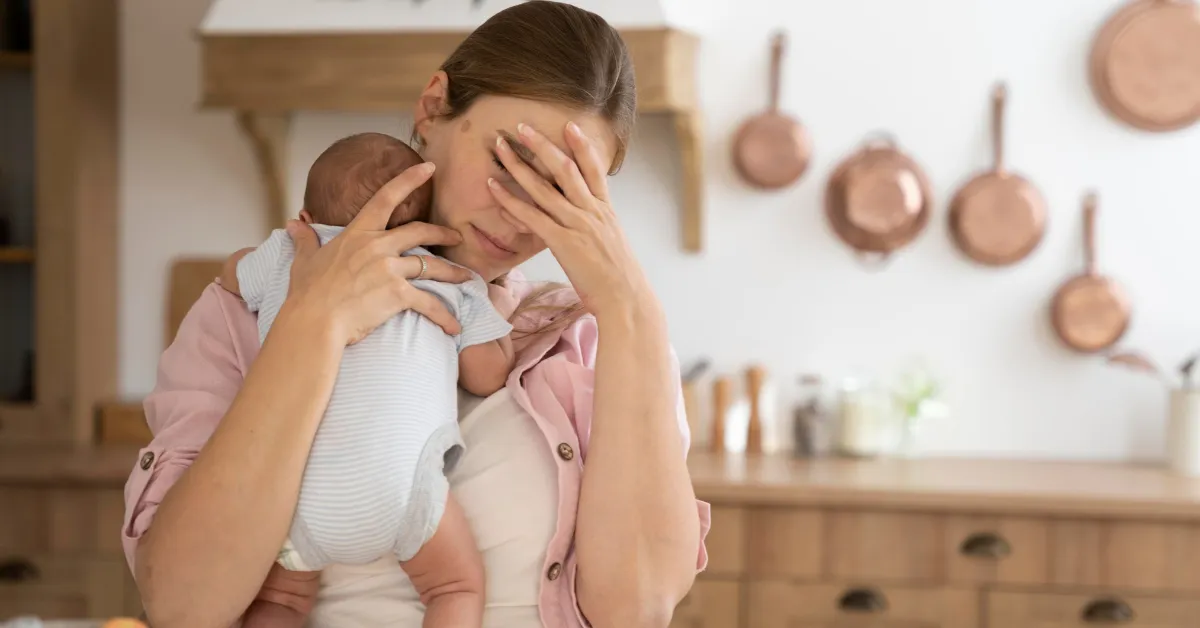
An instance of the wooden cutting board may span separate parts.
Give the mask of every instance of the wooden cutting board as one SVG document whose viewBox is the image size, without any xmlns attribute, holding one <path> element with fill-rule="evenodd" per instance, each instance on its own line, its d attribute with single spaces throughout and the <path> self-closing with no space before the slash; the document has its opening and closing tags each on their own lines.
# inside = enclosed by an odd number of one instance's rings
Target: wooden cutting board
<svg viewBox="0 0 1200 628">
<path fill-rule="evenodd" d="M 191 307 L 220 271 L 225 258 L 179 258 L 171 265 L 166 302 L 166 317 L 164 329 L 164 348 L 173 342 L 178 329 Z M 115 400 L 98 404 L 96 411 L 96 440 L 103 444 L 145 445 L 151 440 L 152 435 L 146 423 L 141 400 Z"/>
</svg>

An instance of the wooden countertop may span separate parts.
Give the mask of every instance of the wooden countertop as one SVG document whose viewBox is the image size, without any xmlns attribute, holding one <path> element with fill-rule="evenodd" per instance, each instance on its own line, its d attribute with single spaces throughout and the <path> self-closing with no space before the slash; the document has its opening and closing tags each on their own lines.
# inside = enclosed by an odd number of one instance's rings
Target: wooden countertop
<svg viewBox="0 0 1200 628">
<path fill-rule="evenodd" d="M 101 447 L 34 444 L 22 446 L 6 445 L 0 449 L 0 485 L 19 484 L 23 486 L 36 485 L 69 486 L 74 485 L 122 488 L 127 480 L 137 459 L 138 449 L 134 447 Z"/>
<path fill-rule="evenodd" d="M 717 504 L 865 507 L 914 510 L 934 509 L 984 513 L 1165 518 L 1200 519 L 1200 479 L 1181 478 L 1155 466 L 1100 463 L 977 459 L 853 460 L 833 458 L 800 461 L 784 455 L 748 456 L 692 452 L 688 461 L 698 498 Z M 122 488 L 138 456 L 136 447 L 81 447 L 33 445 L 0 447 L 0 485 L 77 485 Z"/>
<path fill-rule="evenodd" d="M 717 504 L 796 505 L 863 507 L 913 510 L 944 510 L 968 513 L 1023 514 L 1200 520 L 1200 480 L 1177 476 L 1162 468 L 1145 465 L 1042 461 L 959 459 L 877 460 L 825 459 L 801 460 L 782 455 L 750 456 L 690 453 L 689 465 L 698 498 Z"/>
</svg>

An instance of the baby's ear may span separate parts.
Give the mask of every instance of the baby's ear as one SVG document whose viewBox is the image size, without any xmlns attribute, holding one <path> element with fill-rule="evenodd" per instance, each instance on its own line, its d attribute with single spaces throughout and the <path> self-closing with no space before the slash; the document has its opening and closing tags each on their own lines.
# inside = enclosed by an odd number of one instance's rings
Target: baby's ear
<svg viewBox="0 0 1200 628">
<path fill-rule="evenodd" d="M 314 220 L 310 212 L 306 209 L 302 209 L 299 214 L 299 219 L 306 224 L 310 225 L 314 224 Z"/>
</svg>

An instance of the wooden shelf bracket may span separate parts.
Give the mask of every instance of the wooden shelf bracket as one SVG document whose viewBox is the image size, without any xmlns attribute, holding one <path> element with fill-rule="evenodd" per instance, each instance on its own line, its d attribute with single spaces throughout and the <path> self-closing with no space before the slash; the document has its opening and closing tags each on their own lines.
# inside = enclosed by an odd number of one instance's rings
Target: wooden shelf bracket
<svg viewBox="0 0 1200 628">
<path fill-rule="evenodd" d="M 683 248 L 686 252 L 697 253 L 703 250 L 704 167 L 702 139 L 702 122 L 697 111 L 678 111 L 672 115 L 678 145 L 681 187 L 680 202 L 681 232 Z"/>
<path fill-rule="evenodd" d="M 288 202 L 286 190 L 289 139 L 292 119 L 292 114 L 270 114 L 239 110 L 236 117 L 240 129 L 251 144 L 264 193 L 264 223 L 267 233 L 276 228 L 283 228 L 287 220 L 293 217 L 295 212 Z"/>
</svg>

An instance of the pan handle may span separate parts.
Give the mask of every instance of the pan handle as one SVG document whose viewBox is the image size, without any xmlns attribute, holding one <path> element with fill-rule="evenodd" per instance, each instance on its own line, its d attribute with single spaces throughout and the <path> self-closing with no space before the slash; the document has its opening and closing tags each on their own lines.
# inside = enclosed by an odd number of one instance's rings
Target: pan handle
<svg viewBox="0 0 1200 628">
<path fill-rule="evenodd" d="M 772 113 L 778 111 L 780 95 L 782 67 L 782 63 L 787 41 L 787 36 L 785 31 L 777 31 L 773 37 L 772 43 L 769 90 L 769 109 Z"/>
<path fill-rule="evenodd" d="M 1096 218 L 1098 202 L 1097 192 L 1090 191 L 1085 194 L 1083 205 L 1085 261 L 1085 267 L 1087 274 L 1094 275 L 1097 271 L 1095 247 L 1096 249 Z"/>
<path fill-rule="evenodd" d="M 866 135 L 863 142 L 866 147 L 876 147 L 891 148 L 895 147 L 898 143 L 894 134 L 884 130 L 876 130 Z"/>
<path fill-rule="evenodd" d="M 888 265 L 891 259 L 891 254 L 887 252 L 856 251 L 856 256 L 862 266 L 868 270 L 878 272 L 884 270 Z"/>
<path fill-rule="evenodd" d="M 1000 82 L 995 85 L 993 92 L 992 122 L 993 142 L 993 155 L 994 169 L 998 172 L 1004 172 L 1004 131 L 1005 113 L 1007 97 L 1007 88 L 1005 82 Z"/>
</svg>

